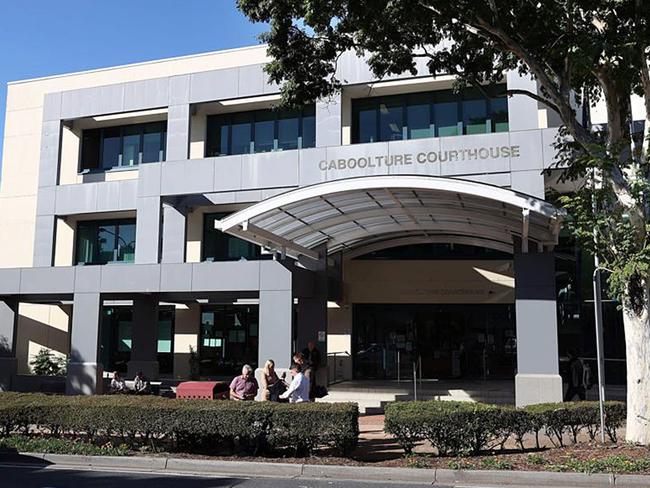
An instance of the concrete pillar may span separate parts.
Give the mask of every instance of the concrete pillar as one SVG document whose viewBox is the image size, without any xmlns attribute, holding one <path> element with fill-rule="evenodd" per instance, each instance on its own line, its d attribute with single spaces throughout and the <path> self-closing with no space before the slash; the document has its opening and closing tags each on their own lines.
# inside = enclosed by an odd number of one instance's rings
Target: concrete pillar
<svg viewBox="0 0 650 488">
<path fill-rule="evenodd" d="M 186 237 L 186 216 L 183 211 L 169 204 L 163 204 L 162 256 L 162 262 L 167 263 L 181 263 L 185 262 Z"/>
<path fill-rule="evenodd" d="M 515 394 L 517 406 L 541 403 L 562 401 L 562 380 L 559 374 L 559 367 L 555 283 L 554 253 L 518 253 L 514 255 L 516 312 L 517 357 L 517 374 L 515 378 Z"/>
<path fill-rule="evenodd" d="M 515 131 L 537 129 L 539 124 L 538 115 L 538 102 L 525 95 L 514 95 L 508 98 L 508 111 L 509 131 Z M 529 75 L 522 75 L 515 70 L 507 71 L 506 78 L 508 89 L 518 89 L 525 90 L 537 94 L 537 83 L 533 77 Z"/>
<path fill-rule="evenodd" d="M 315 109 L 316 137 L 316 147 L 338 146 L 341 145 L 342 124 L 342 108 L 341 95 L 337 94 L 326 100 L 317 101 Z"/>
<path fill-rule="evenodd" d="M 0 301 L 0 391 L 7 391 L 11 389 L 13 378 L 16 373 L 17 368 L 16 349 L 15 345 L 17 333 L 18 313 L 19 303 L 17 297 Z"/>
<path fill-rule="evenodd" d="M 139 295 L 134 298 L 133 313 L 131 358 L 127 365 L 127 376 L 132 379 L 138 371 L 142 371 L 150 380 L 156 380 L 159 376 L 159 366 L 157 358 L 158 319 L 159 299 L 157 295 Z"/>
<path fill-rule="evenodd" d="M 153 264 L 158 263 L 160 252 L 161 203 L 159 197 L 155 196 L 151 197 L 140 197 L 137 199 L 136 220 L 136 237 L 135 264 Z"/>
<path fill-rule="evenodd" d="M 327 350 L 327 297 L 323 295 L 322 296 L 298 298 L 296 331 L 297 335 L 297 347 L 299 352 L 307 347 L 308 342 L 315 341 L 321 354 L 323 364 L 326 360 Z M 319 340 L 319 332 L 321 332 L 324 340 Z"/>
<path fill-rule="evenodd" d="M 258 362 L 261 367 L 267 359 L 274 359 L 277 368 L 289 368 L 292 354 L 291 345 L 292 339 L 291 335 L 292 329 L 292 311 L 293 301 L 291 289 L 286 290 L 260 290 L 259 317 L 259 343 Z"/>
<path fill-rule="evenodd" d="M 100 293 L 75 293 L 73 302 L 70 353 L 66 382 L 66 394 L 101 394 L 103 385 L 102 380 L 103 366 L 98 362 L 99 352 L 100 321 L 102 302 Z"/>
</svg>

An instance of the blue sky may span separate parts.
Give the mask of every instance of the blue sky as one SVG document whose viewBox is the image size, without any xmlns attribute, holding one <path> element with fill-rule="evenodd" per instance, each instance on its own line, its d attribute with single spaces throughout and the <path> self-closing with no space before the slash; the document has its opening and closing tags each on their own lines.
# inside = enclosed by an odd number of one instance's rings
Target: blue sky
<svg viewBox="0 0 650 488">
<path fill-rule="evenodd" d="M 257 44 L 257 35 L 264 30 L 264 26 L 252 24 L 236 9 L 234 0 L 0 0 L 0 134 L 4 134 L 6 82 L 18 80 L 143 61 Z M 0 159 L 2 152 L 2 140 L 0 136 Z"/>
</svg>

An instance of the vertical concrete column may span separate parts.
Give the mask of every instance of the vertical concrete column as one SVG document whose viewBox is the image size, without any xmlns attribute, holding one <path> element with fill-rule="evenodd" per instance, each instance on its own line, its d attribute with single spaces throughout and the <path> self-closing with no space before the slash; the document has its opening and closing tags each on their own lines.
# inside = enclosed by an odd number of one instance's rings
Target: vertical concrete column
<svg viewBox="0 0 650 488">
<path fill-rule="evenodd" d="M 538 115 L 538 102 L 525 95 L 514 95 L 508 98 L 508 111 L 509 131 L 515 131 L 537 129 L 539 124 Z M 516 89 L 525 90 L 537 94 L 537 82 L 529 75 L 522 75 L 515 70 L 506 72 L 507 89 Z"/>
<path fill-rule="evenodd" d="M 136 219 L 136 237 L 135 264 L 151 264 L 158 263 L 160 254 L 161 203 L 159 196 L 151 196 L 137 198 Z"/>
<path fill-rule="evenodd" d="M 0 391 L 7 391 L 11 388 L 14 375 L 16 374 L 17 365 L 15 341 L 16 341 L 19 303 L 17 297 L 0 301 Z"/>
<path fill-rule="evenodd" d="M 175 207 L 170 204 L 163 204 L 163 217 L 162 246 L 162 262 L 167 263 L 182 263 L 185 261 L 186 239 L 186 215 L 184 211 Z"/>
<path fill-rule="evenodd" d="M 158 320 L 159 300 L 158 295 L 153 294 L 151 295 L 140 295 L 135 297 L 133 301 L 132 343 L 131 354 L 131 359 L 127 365 L 127 374 L 129 378 L 133 378 L 138 371 L 142 371 L 149 379 L 157 379 L 159 376 L 159 365 L 157 359 Z"/>
<path fill-rule="evenodd" d="M 167 161 L 182 160 L 187 159 L 189 155 L 190 131 L 191 108 L 189 103 L 190 75 L 181 75 L 170 78 L 170 86 L 168 114 L 167 140 L 166 157 Z"/>
<path fill-rule="evenodd" d="M 521 406 L 539 403 L 562 401 L 562 380 L 559 374 L 559 367 L 554 255 L 550 253 L 518 253 L 514 255 L 516 315 L 517 352 L 517 374 L 515 378 L 515 389 L 516 405 Z"/>
<path fill-rule="evenodd" d="M 315 111 L 316 135 L 316 147 L 338 146 L 341 145 L 342 129 L 342 108 L 341 95 L 339 93 L 326 100 L 321 100 L 316 102 Z"/>
<path fill-rule="evenodd" d="M 102 302 L 100 293 L 75 293 L 73 302 L 70 353 L 66 382 L 66 393 L 80 395 L 98 394 L 102 392 L 102 379 L 103 369 L 98 359 L 99 353 L 100 322 Z"/>
<path fill-rule="evenodd" d="M 291 289 L 286 290 L 260 290 L 259 319 L 259 341 L 258 362 L 261 367 L 267 359 L 274 359 L 277 368 L 289 368 L 292 352 L 291 344 L 292 340 L 292 313 L 293 301 Z"/>
</svg>

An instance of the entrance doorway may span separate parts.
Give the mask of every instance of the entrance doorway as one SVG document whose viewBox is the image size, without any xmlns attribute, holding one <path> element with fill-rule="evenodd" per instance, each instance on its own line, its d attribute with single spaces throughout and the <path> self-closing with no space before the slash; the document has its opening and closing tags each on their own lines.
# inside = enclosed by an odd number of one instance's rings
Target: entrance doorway
<svg viewBox="0 0 650 488">
<path fill-rule="evenodd" d="M 354 304 L 353 309 L 353 378 L 358 379 L 412 379 L 414 362 L 419 376 L 425 379 L 473 378 L 482 379 L 511 379 L 515 375 L 516 351 L 514 305 L 506 304 L 455 305 L 435 304 Z"/>
</svg>

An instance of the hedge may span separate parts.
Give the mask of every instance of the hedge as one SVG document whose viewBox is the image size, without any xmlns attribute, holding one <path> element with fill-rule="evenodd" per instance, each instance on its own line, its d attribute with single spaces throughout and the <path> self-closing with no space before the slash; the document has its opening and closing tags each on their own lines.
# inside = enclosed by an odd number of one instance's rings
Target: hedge
<svg viewBox="0 0 650 488">
<path fill-rule="evenodd" d="M 51 436 L 63 436 L 93 440 L 97 438 L 116 438 L 132 446 L 146 444 L 162 449 L 170 446 L 192 450 L 207 448 L 212 451 L 237 449 L 257 453 L 289 449 L 295 455 L 308 454 L 318 447 L 332 447 L 345 454 L 355 448 L 358 438 L 358 408 L 356 404 L 346 403 L 333 404 L 323 403 L 283 404 L 268 402 L 245 402 L 171 399 L 149 396 L 54 396 L 8 392 L 0 394 L 0 423 L 2 435 L 39 433 Z"/>
<path fill-rule="evenodd" d="M 430 400 L 430 401 L 398 402 L 387 405 L 385 412 L 385 431 L 394 437 L 407 454 L 418 444 L 426 440 L 441 455 L 452 455 L 473 454 L 503 446 L 509 438 L 514 439 L 520 448 L 524 449 L 524 435 L 534 434 L 539 448 L 539 433 L 543 432 L 555 446 L 562 446 L 567 433 L 576 443 L 579 432 L 586 430 L 591 439 L 595 439 L 600 423 L 598 402 L 575 402 L 534 405 L 520 409 L 478 403 Z M 616 430 L 623 424 L 626 413 L 625 404 L 618 402 L 606 402 L 606 431 L 612 441 L 616 442 Z"/>
</svg>

